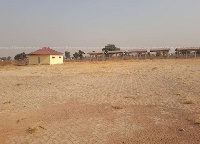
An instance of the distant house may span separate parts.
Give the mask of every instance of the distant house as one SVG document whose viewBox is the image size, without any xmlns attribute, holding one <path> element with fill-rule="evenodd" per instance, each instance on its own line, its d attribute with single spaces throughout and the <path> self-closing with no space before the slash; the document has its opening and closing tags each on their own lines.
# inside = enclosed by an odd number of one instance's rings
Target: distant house
<svg viewBox="0 0 200 144">
<path fill-rule="evenodd" d="M 59 52 L 49 48 L 50 47 L 42 47 L 44 48 L 35 51 L 28 54 L 28 60 L 30 65 L 41 64 L 45 64 L 49 65 L 54 64 L 62 64 L 63 62 L 63 53 Z"/>
</svg>

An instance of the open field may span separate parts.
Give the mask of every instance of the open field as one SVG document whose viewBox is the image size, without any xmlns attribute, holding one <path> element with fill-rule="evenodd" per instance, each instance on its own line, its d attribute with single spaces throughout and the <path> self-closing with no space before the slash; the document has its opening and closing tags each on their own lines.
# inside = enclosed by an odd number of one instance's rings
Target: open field
<svg viewBox="0 0 200 144">
<path fill-rule="evenodd" d="M 167 59 L 157 60 L 124 60 L 93 62 L 72 62 L 61 65 L 21 66 L 14 66 L 10 65 L 0 68 L 0 118 L 0 143 L 17 144 L 21 144 L 32 143 L 37 144 L 42 143 L 46 144 L 51 143 L 66 144 L 105 144 L 103 143 L 111 144 L 156 143 L 184 143 L 196 144 L 200 143 L 200 59 Z"/>
</svg>

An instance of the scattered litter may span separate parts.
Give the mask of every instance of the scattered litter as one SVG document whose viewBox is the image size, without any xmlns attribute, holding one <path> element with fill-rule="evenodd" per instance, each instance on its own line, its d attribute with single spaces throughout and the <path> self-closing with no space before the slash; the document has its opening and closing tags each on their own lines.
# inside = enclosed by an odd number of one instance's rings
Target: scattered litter
<svg viewBox="0 0 200 144">
<path fill-rule="evenodd" d="M 180 127 L 179 131 L 185 131 L 185 129 L 181 128 Z"/>
</svg>

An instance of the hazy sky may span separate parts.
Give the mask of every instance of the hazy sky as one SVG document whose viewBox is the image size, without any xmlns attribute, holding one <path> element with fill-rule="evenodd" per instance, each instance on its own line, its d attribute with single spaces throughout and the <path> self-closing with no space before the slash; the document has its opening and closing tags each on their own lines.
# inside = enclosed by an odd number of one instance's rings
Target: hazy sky
<svg viewBox="0 0 200 144">
<path fill-rule="evenodd" d="M 102 47 L 109 43 L 113 43 L 120 47 L 135 47 L 180 46 L 200 46 L 200 0 L 0 0 L 0 47 L 9 47 L 13 46 L 24 47 L 41 47 L 45 46 L 54 47 L 64 46 L 73 47 Z M 13 50 L 2 50 L 1 48 L 0 56 L 9 54 L 13 55 Z"/>
</svg>

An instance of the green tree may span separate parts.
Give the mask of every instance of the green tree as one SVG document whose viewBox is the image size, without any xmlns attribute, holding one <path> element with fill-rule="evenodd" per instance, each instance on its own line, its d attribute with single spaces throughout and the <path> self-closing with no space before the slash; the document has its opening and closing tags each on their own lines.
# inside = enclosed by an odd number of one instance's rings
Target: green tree
<svg viewBox="0 0 200 144">
<path fill-rule="evenodd" d="M 118 48 L 113 44 L 108 44 L 105 46 L 106 47 L 101 50 L 104 51 L 113 51 L 120 50 L 120 48 Z"/>
<path fill-rule="evenodd" d="M 6 57 L 1 57 L 0 59 L 3 61 L 7 60 L 6 59 Z"/>
<path fill-rule="evenodd" d="M 25 52 L 15 55 L 14 59 L 17 60 L 26 60 L 27 58 L 27 54 L 26 56 Z"/>
<path fill-rule="evenodd" d="M 118 48 L 113 44 L 108 44 L 105 46 L 106 47 L 101 50 L 104 51 L 105 56 L 108 57 L 109 56 L 108 51 L 116 51 L 121 49 L 119 48 Z"/>
<path fill-rule="evenodd" d="M 5 59 L 10 60 L 11 60 L 11 57 L 9 56 Z"/>
<path fill-rule="evenodd" d="M 65 57 L 66 59 L 70 59 L 70 52 L 66 51 L 65 52 Z"/>
<path fill-rule="evenodd" d="M 76 51 L 73 55 L 76 60 L 79 56 L 77 52 Z"/>
<path fill-rule="evenodd" d="M 197 51 L 197 55 L 198 53 L 200 56 L 200 47 Z"/>
<path fill-rule="evenodd" d="M 73 55 L 75 59 L 79 58 L 82 59 L 83 58 L 83 54 L 85 54 L 83 51 L 79 50 L 79 51 L 74 53 Z"/>
</svg>

